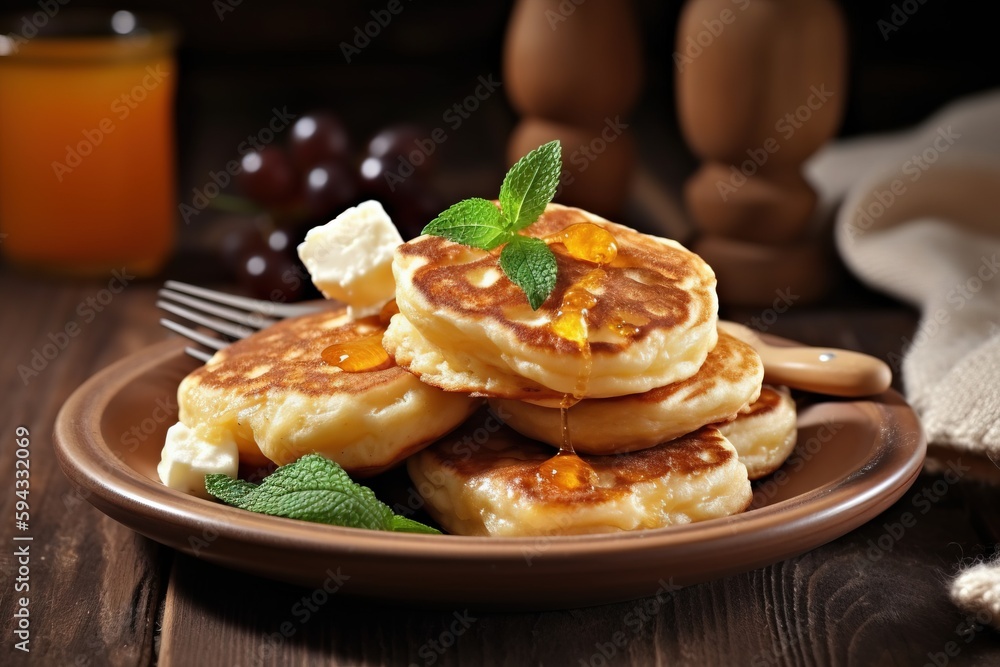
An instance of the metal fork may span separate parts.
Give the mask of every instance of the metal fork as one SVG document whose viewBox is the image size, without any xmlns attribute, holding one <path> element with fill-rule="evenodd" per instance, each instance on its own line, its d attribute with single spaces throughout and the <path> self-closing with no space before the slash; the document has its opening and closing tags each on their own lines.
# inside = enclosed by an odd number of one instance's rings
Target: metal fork
<svg viewBox="0 0 1000 667">
<path fill-rule="evenodd" d="M 160 325 L 214 351 L 225 348 L 235 339 L 241 339 L 282 319 L 311 313 L 336 306 L 335 302 L 328 300 L 316 300 L 293 304 L 286 304 L 237 296 L 176 281 L 166 281 L 163 288 L 159 290 L 156 306 L 167 312 L 218 333 L 223 337 L 212 336 L 167 318 L 160 318 Z M 189 346 L 184 349 L 187 354 L 203 362 L 207 362 L 212 354 L 198 348 Z"/>
</svg>

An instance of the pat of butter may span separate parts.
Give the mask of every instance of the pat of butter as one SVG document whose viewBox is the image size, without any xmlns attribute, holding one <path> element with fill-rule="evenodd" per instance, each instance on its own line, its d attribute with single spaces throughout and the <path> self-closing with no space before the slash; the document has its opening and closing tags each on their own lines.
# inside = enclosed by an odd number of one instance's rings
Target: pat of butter
<svg viewBox="0 0 1000 667">
<path fill-rule="evenodd" d="M 337 299 L 349 305 L 353 316 L 362 316 L 375 313 L 389 300 L 395 296 L 395 284 L 391 268 L 393 252 L 403 239 L 379 202 L 370 200 L 346 210 L 327 224 L 311 229 L 298 247 L 298 254 L 310 274 L 313 282 L 327 298 Z"/>
<path fill-rule="evenodd" d="M 205 487 L 204 476 L 210 473 L 219 473 L 234 477 L 238 475 L 238 448 L 231 436 L 226 436 L 222 441 L 215 443 L 208 442 L 197 437 L 194 431 L 183 424 L 179 422 L 168 429 L 157 472 L 162 482 L 168 487 L 205 498 L 210 498 Z"/>
</svg>

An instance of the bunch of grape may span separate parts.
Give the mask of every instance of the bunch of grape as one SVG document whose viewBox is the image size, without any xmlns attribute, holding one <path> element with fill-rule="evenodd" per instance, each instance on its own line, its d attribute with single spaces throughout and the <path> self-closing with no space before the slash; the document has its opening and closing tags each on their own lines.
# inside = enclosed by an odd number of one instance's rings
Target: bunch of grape
<svg viewBox="0 0 1000 667">
<path fill-rule="evenodd" d="M 412 238 L 444 208 L 429 186 L 428 177 L 433 168 L 431 156 L 423 156 L 408 178 L 399 178 L 399 167 L 427 136 L 419 127 L 404 124 L 386 127 L 371 138 L 363 152 L 354 152 L 348 130 L 337 117 L 327 112 L 313 112 L 299 118 L 291 128 L 287 145 L 270 145 L 243 155 L 238 182 L 242 192 L 261 212 L 224 238 L 222 249 L 223 259 L 239 279 L 255 296 L 276 301 L 295 301 L 314 294 L 308 276 L 297 257 L 296 248 L 310 228 L 328 221 L 347 208 L 367 199 L 376 199 L 382 203 L 405 239 Z"/>
</svg>

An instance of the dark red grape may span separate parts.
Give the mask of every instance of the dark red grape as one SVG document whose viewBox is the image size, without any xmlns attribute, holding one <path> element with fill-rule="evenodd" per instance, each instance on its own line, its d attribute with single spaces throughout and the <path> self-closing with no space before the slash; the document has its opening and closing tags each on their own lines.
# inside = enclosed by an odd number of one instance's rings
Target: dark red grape
<svg viewBox="0 0 1000 667">
<path fill-rule="evenodd" d="M 316 166 L 308 172 L 306 179 L 306 203 L 311 214 L 317 216 L 324 216 L 336 213 L 358 198 L 358 184 L 356 175 L 341 162 L 328 162 Z"/>
<path fill-rule="evenodd" d="M 267 238 L 267 245 L 272 250 L 276 252 L 288 252 L 295 249 L 292 247 L 293 239 L 289 231 L 282 229 L 276 229 L 269 234 Z"/>
<path fill-rule="evenodd" d="M 359 168 L 359 185 L 363 196 L 378 199 L 382 201 L 387 201 L 391 194 L 390 185 L 385 180 L 386 166 L 381 158 L 371 156 L 364 159 Z"/>
<path fill-rule="evenodd" d="M 377 199 L 387 204 L 398 198 L 408 196 L 424 187 L 423 182 L 412 174 L 404 178 L 394 165 L 383 158 L 369 156 L 361 164 L 359 170 L 360 185 L 362 194 L 368 197 Z"/>
<path fill-rule="evenodd" d="M 293 126 L 289 142 L 292 158 L 296 165 L 304 172 L 319 164 L 333 160 L 344 161 L 349 158 L 350 144 L 348 132 L 340 120 L 331 114 L 324 112 L 313 112 L 298 119 Z"/>
<path fill-rule="evenodd" d="M 256 202 L 264 206 L 278 206 L 289 203 L 296 193 L 296 172 L 284 150 L 276 146 L 265 146 L 262 150 L 246 153 L 241 160 L 242 171 L 239 175 L 240 186 L 245 194 Z"/>
<path fill-rule="evenodd" d="M 233 270 L 237 270 L 245 258 L 252 254 L 260 252 L 266 249 L 267 245 L 257 224 L 253 221 L 246 221 L 247 224 L 243 224 L 229 232 L 224 236 L 220 245 L 220 255 L 226 266 Z"/>
<path fill-rule="evenodd" d="M 391 213 L 393 221 L 405 240 L 417 237 L 425 226 L 446 208 L 445 203 L 432 192 L 424 188 L 417 190 L 409 191 L 394 199 L 391 206 Z"/>
<path fill-rule="evenodd" d="M 246 256 L 238 268 L 237 278 L 258 298 L 279 302 L 290 302 L 300 300 L 305 288 L 303 276 L 307 276 L 301 266 L 285 252 L 278 252 L 268 248 Z"/>
<path fill-rule="evenodd" d="M 416 173 L 422 172 L 431 168 L 439 146 L 432 138 L 428 131 L 418 126 L 409 124 L 401 124 L 387 127 L 374 136 L 368 143 L 368 156 L 383 158 L 395 168 L 407 168 L 402 164 L 408 164 L 414 168 Z M 401 157 L 404 163 L 399 163 Z"/>
</svg>

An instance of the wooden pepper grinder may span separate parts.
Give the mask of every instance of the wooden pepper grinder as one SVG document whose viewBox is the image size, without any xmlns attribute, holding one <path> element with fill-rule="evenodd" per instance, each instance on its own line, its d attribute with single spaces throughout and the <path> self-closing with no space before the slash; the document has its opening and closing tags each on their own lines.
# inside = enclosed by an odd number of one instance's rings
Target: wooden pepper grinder
<svg viewBox="0 0 1000 667">
<path fill-rule="evenodd" d="M 508 141 L 508 164 L 545 142 L 558 138 L 562 142 L 564 171 L 558 201 L 612 217 L 619 215 L 626 197 L 635 160 L 635 147 L 625 116 L 635 103 L 641 86 L 641 58 L 639 37 L 631 2 L 616 0 L 517 0 L 508 26 L 504 50 L 504 81 L 508 97 L 522 118 Z"/>
<path fill-rule="evenodd" d="M 685 185 L 685 204 L 703 235 L 693 248 L 717 271 L 721 302 L 737 305 L 767 306 L 786 288 L 801 303 L 820 298 L 829 290 L 835 273 L 831 241 L 811 224 L 817 196 L 802 175 L 802 163 L 834 134 L 840 122 L 845 100 L 846 42 L 845 28 L 838 6 L 831 0 L 692 0 L 686 4 L 679 22 L 675 56 L 678 109 L 682 131 L 693 152 L 705 162 Z"/>
</svg>

